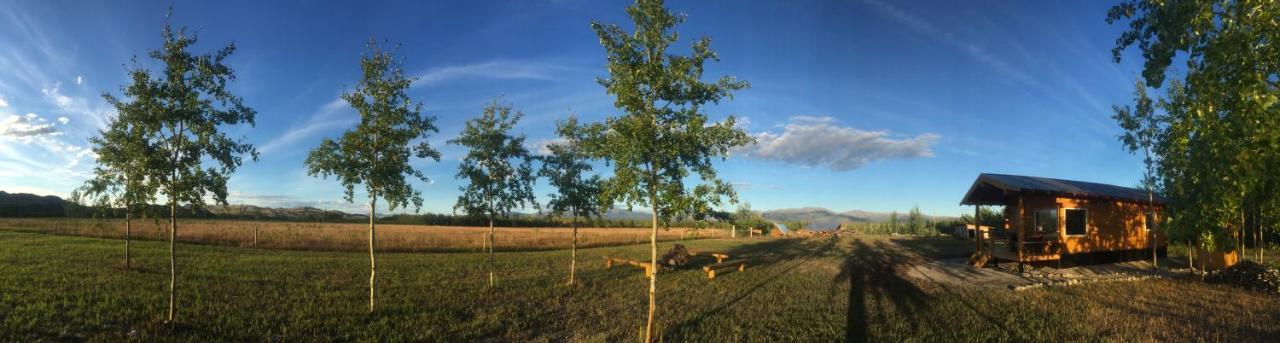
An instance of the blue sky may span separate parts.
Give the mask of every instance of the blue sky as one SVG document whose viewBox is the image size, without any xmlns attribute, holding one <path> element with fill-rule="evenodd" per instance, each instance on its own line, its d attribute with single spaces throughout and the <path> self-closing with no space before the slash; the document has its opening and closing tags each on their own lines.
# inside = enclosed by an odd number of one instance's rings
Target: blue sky
<svg viewBox="0 0 1280 343">
<path fill-rule="evenodd" d="M 957 203 L 979 172 L 991 172 L 1056 177 L 1132 186 L 1141 174 L 1140 158 L 1126 153 L 1116 139 L 1119 129 L 1110 118 L 1112 104 L 1126 104 L 1141 63 L 1134 53 L 1117 65 L 1109 52 L 1122 28 L 1104 23 L 1110 2 L 911 1 L 852 0 L 844 1 L 672 1 L 667 6 L 689 17 L 679 29 L 685 47 L 689 39 L 708 34 L 723 60 L 708 67 L 708 78 L 729 74 L 751 82 L 752 88 L 708 111 L 715 118 L 738 115 L 759 142 L 718 163 L 722 178 L 739 185 L 740 199 L 759 209 L 817 206 L 838 210 L 902 211 L 918 204 L 925 212 L 947 216 L 969 212 Z M 588 121 L 619 114 L 594 78 L 606 76 L 604 53 L 589 25 L 592 19 L 629 26 L 622 1 L 565 1 L 421 2 L 178 2 L 173 23 L 199 31 L 198 52 L 208 52 L 234 41 L 239 49 L 229 62 L 239 75 L 232 89 L 259 112 L 256 126 L 227 128 L 258 147 L 262 158 L 245 164 L 230 181 L 231 202 L 275 206 L 315 206 L 360 212 L 368 200 L 347 204 L 336 181 L 305 176 L 304 155 L 324 137 L 335 137 L 359 120 L 337 97 L 359 77 L 358 58 L 370 36 L 400 43 L 406 71 L 421 78 L 410 91 L 438 121 L 441 132 L 430 139 L 444 154 L 442 162 L 414 161 L 434 182 L 417 184 L 426 199 L 423 211 L 449 213 L 459 192 L 454 177 L 461 149 L 444 144 L 489 101 L 500 94 L 526 115 L 521 127 L 533 149 L 553 138 L 554 123 L 571 112 Z M 157 47 L 168 2 L 0 1 L 0 190 L 64 196 L 87 179 L 94 163 L 86 140 L 115 115 L 99 94 L 120 91 L 131 56 L 154 68 L 144 53 Z M 543 182 L 535 189 L 542 199 L 552 190 Z"/>
</svg>

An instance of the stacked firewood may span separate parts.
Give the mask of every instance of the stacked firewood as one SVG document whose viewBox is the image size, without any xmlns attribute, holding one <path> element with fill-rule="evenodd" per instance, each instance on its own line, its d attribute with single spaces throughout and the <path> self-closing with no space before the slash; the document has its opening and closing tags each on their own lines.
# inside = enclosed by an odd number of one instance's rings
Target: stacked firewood
<svg viewBox="0 0 1280 343">
<path fill-rule="evenodd" d="M 1253 261 L 1246 260 L 1224 270 L 1216 271 L 1210 273 L 1206 276 L 1205 281 L 1211 283 L 1227 284 L 1246 289 L 1268 293 L 1280 294 L 1280 270 L 1274 268 L 1270 268 Z"/>
<path fill-rule="evenodd" d="M 675 246 L 662 256 L 661 263 L 670 268 L 676 268 L 688 264 L 692 259 L 693 255 L 681 244 L 675 244 Z"/>
</svg>

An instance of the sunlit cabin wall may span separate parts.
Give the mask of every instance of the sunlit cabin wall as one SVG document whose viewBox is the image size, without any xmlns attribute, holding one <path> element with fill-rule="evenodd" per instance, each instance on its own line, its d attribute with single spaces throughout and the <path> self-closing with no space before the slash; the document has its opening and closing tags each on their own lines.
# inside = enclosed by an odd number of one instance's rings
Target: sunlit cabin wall
<svg viewBox="0 0 1280 343">
<path fill-rule="evenodd" d="M 1029 236 L 1036 232 L 1036 214 L 1038 210 L 1051 210 L 1056 212 L 1056 224 L 1046 239 L 1061 242 L 1061 253 L 1072 254 L 1094 252 L 1151 249 L 1150 241 L 1152 234 L 1146 229 L 1145 216 L 1148 206 L 1141 204 L 1108 200 L 1065 198 L 1061 197 L 1034 195 L 1023 195 L 1020 223 Z M 1067 209 L 1082 209 L 1086 210 L 1085 221 L 1085 233 L 1081 235 L 1068 235 L 1066 229 Z M 1018 201 L 1010 201 L 1008 214 L 1018 213 Z M 1157 231 L 1154 237 L 1161 246 L 1166 245 L 1164 236 Z M 1010 230 L 1019 231 L 1019 222 L 1011 222 Z M 1157 207 L 1156 216 L 1160 215 Z"/>
</svg>

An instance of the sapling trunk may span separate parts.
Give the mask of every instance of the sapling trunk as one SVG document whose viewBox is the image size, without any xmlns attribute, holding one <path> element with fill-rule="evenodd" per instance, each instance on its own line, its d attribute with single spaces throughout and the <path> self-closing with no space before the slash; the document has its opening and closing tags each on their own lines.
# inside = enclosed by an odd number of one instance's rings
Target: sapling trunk
<svg viewBox="0 0 1280 343">
<path fill-rule="evenodd" d="M 575 282 L 576 264 L 576 251 L 578 240 L 578 228 L 577 217 L 575 214 L 572 220 L 572 233 L 571 256 L 570 271 L 568 284 L 572 286 Z"/>
<path fill-rule="evenodd" d="M 1240 212 L 1240 224 L 1239 229 L 1236 233 L 1236 237 L 1238 245 L 1240 259 L 1243 260 L 1247 257 L 1247 249 L 1245 243 L 1245 235 L 1246 237 L 1245 228 L 1246 230 L 1245 221 L 1245 213 L 1243 209 Z"/>
<path fill-rule="evenodd" d="M 493 287 L 495 283 L 495 279 L 494 272 L 495 268 L 494 255 L 494 222 L 491 217 L 488 222 L 489 224 L 488 244 L 489 246 L 489 287 Z"/>
<path fill-rule="evenodd" d="M 645 335 L 645 342 L 653 342 L 654 323 L 656 310 L 656 279 L 659 272 L 657 254 L 657 238 L 658 218 L 656 202 L 656 197 L 653 197 L 654 203 L 652 216 L 651 239 L 651 272 L 649 286 L 648 299 L 649 303 L 648 316 Z"/>
<path fill-rule="evenodd" d="M 375 246 L 375 225 L 376 195 L 373 196 L 370 204 L 369 219 L 369 231 L 368 229 L 369 239 L 368 244 L 369 248 L 370 266 L 371 265 L 369 283 L 369 313 L 373 313 L 375 306 L 375 291 L 376 269 Z"/>
<path fill-rule="evenodd" d="M 170 206 L 171 210 L 169 237 L 170 267 L 169 301 L 167 315 L 167 322 L 171 323 L 174 321 L 176 284 L 176 261 L 175 254 L 176 230 L 176 201 L 171 200 Z"/>
<path fill-rule="evenodd" d="M 130 249 L 131 227 L 131 219 L 130 214 L 129 207 L 126 206 L 126 222 L 125 245 L 124 254 L 125 270 L 130 270 Z"/>
</svg>

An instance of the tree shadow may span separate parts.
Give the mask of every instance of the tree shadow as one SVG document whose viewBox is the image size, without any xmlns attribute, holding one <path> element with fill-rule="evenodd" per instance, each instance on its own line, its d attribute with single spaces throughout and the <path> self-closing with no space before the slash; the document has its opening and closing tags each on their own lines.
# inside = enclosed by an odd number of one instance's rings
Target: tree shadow
<svg viewBox="0 0 1280 343">
<path fill-rule="evenodd" d="M 894 244 L 922 257 L 935 260 L 961 258 L 968 258 L 974 251 L 974 242 L 959 240 L 948 237 L 922 237 L 924 238 L 904 239 L 897 239 L 893 240 Z"/>
<path fill-rule="evenodd" d="M 702 311 L 692 318 L 683 321 L 664 330 L 663 338 L 678 338 L 677 334 L 698 328 L 705 320 L 718 316 L 728 308 L 734 305 L 801 266 L 818 257 L 830 255 L 838 243 L 839 238 L 831 237 L 826 239 L 780 239 L 739 246 L 726 252 L 734 259 L 747 258 L 747 269 L 756 269 L 769 270 L 762 267 L 777 265 L 782 267 L 772 269 L 772 273 L 767 275 L 706 311 Z M 663 297 L 680 297 L 689 290 L 663 293 Z M 708 261 L 699 259 L 701 265 L 714 263 L 714 260 Z M 702 268 L 695 265 L 690 267 Z"/>
<path fill-rule="evenodd" d="M 891 302 L 896 310 L 901 311 L 904 317 L 913 318 L 923 309 L 929 296 L 913 282 L 900 275 L 897 270 L 908 263 L 909 257 L 904 254 L 894 252 L 890 244 L 880 241 L 873 246 L 861 240 L 854 240 L 850 252 L 842 264 L 840 272 L 834 281 L 838 283 L 848 282 L 849 287 L 846 320 L 846 342 L 866 342 L 870 339 L 868 329 L 868 320 L 869 310 L 867 302 L 868 297 L 876 300 L 877 308 L 873 314 L 883 315 L 884 308 L 880 305 L 886 301 Z M 918 324 L 913 319 L 908 322 L 914 329 Z"/>
</svg>

